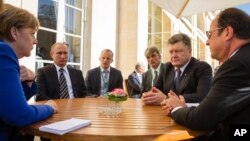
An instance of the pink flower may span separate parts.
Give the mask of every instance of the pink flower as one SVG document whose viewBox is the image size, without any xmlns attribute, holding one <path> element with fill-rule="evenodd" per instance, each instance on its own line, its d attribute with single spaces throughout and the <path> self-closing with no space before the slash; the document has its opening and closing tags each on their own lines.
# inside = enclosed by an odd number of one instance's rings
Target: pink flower
<svg viewBox="0 0 250 141">
<path fill-rule="evenodd" d="M 115 88 L 111 93 L 116 96 L 126 96 L 127 95 L 124 91 L 123 89 L 119 88 Z"/>
</svg>

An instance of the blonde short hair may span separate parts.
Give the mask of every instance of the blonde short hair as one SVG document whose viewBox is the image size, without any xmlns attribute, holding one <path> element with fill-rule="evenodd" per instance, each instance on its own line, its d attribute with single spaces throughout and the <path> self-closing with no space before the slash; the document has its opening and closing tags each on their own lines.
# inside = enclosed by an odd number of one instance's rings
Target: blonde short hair
<svg viewBox="0 0 250 141">
<path fill-rule="evenodd" d="M 26 10 L 20 8 L 7 4 L 3 4 L 2 10 L 0 13 L 0 39 L 5 39 L 11 42 L 11 41 L 15 41 L 14 40 L 11 34 L 11 29 L 14 27 L 18 29 L 25 28 L 31 28 L 37 30 L 38 30 L 40 24 L 39 23 L 38 19 L 32 14 Z"/>
</svg>

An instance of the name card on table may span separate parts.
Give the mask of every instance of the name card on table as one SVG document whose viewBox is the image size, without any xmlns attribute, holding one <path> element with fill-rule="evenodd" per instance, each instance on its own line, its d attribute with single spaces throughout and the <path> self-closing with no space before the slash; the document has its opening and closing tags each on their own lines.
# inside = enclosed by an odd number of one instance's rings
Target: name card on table
<svg viewBox="0 0 250 141">
<path fill-rule="evenodd" d="M 40 132 L 41 131 L 57 134 L 62 135 L 64 134 L 80 128 L 88 125 L 92 123 L 91 122 L 90 120 L 86 120 L 80 119 L 72 118 L 70 119 L 69 119 L 61 121 L 46 125 L 39 127 Z"/>
</svg>

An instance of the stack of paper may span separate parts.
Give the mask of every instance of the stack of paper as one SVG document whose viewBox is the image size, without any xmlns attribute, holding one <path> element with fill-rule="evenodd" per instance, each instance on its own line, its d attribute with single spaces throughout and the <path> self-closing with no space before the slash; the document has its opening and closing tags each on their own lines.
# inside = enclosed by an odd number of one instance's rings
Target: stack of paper
<svg viewBox="0 0 250 141">
<path fill-rule="evenodd" d="M 39 127 L 40 132 L 41 131 L 57 134 L 62 135 L 64 134 L 80 128 L 88 125 L 92 123 L 91 122 L 90 120 L 86 120 L 80 119 L 70 118 L 72 119 L 66 119 L 68 120 L 61 121 L 46 125 Z"/>
</svg>

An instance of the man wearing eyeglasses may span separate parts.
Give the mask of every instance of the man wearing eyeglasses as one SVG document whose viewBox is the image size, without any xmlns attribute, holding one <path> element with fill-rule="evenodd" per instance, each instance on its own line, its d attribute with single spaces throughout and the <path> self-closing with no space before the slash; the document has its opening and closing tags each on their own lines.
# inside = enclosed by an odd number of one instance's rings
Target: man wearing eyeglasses
<svg viewBox="0 0 250 141">
<path fill-rule="evenodd" d="M 180 33 L 172 36 L 168 41 L 168 49 L 170 56 L 170 62 L 167 62 L 164 67 L 165 69 L 160 75 L 154 87 L 150 91 L 143 93 L 142 99 L 145 104 L 154 105 L 158 105 L 168 96 L 166 96 L 169 91 L 173 91 L 176 95 L 180 95 L 186 103 L 199 103 L 207 94 L 211 86 L 212 78 L 212 69 L 210 65 L 204 61 L 200 61 L 193 57 L 192 58 L 191 40 L 186 34 Z"/>
<path fill-rule="evenodd" d="M 206 44 L 210 46 L 211 57 L 223 63 L 215 75 L 212 86 L 208 94 L 200 104 L 198 107 L 194 107 L 188 108 L 185 103 L 185 102 L 180 99 L 172 92 L 168 93 L 169 98 L 162 103 L 162 107 L 166 114 L 170 116 L 178 123 L 196 130 L 203 130 L 212 131 L 208 139 L 213 140 L 227 141 L 228 140 L 240 140 L 245 139 L 235 135 L 229 131 L 238 125 L 250 125 L 250 61 L 249 57 L 250 51 L 250 19 L 249 15 L 238 9 L 234 8 L 228 8 L 221 12 L 212 22 L 210 26 L 210 31 L 207 32 L 208 39 Z"/>
</svg>

